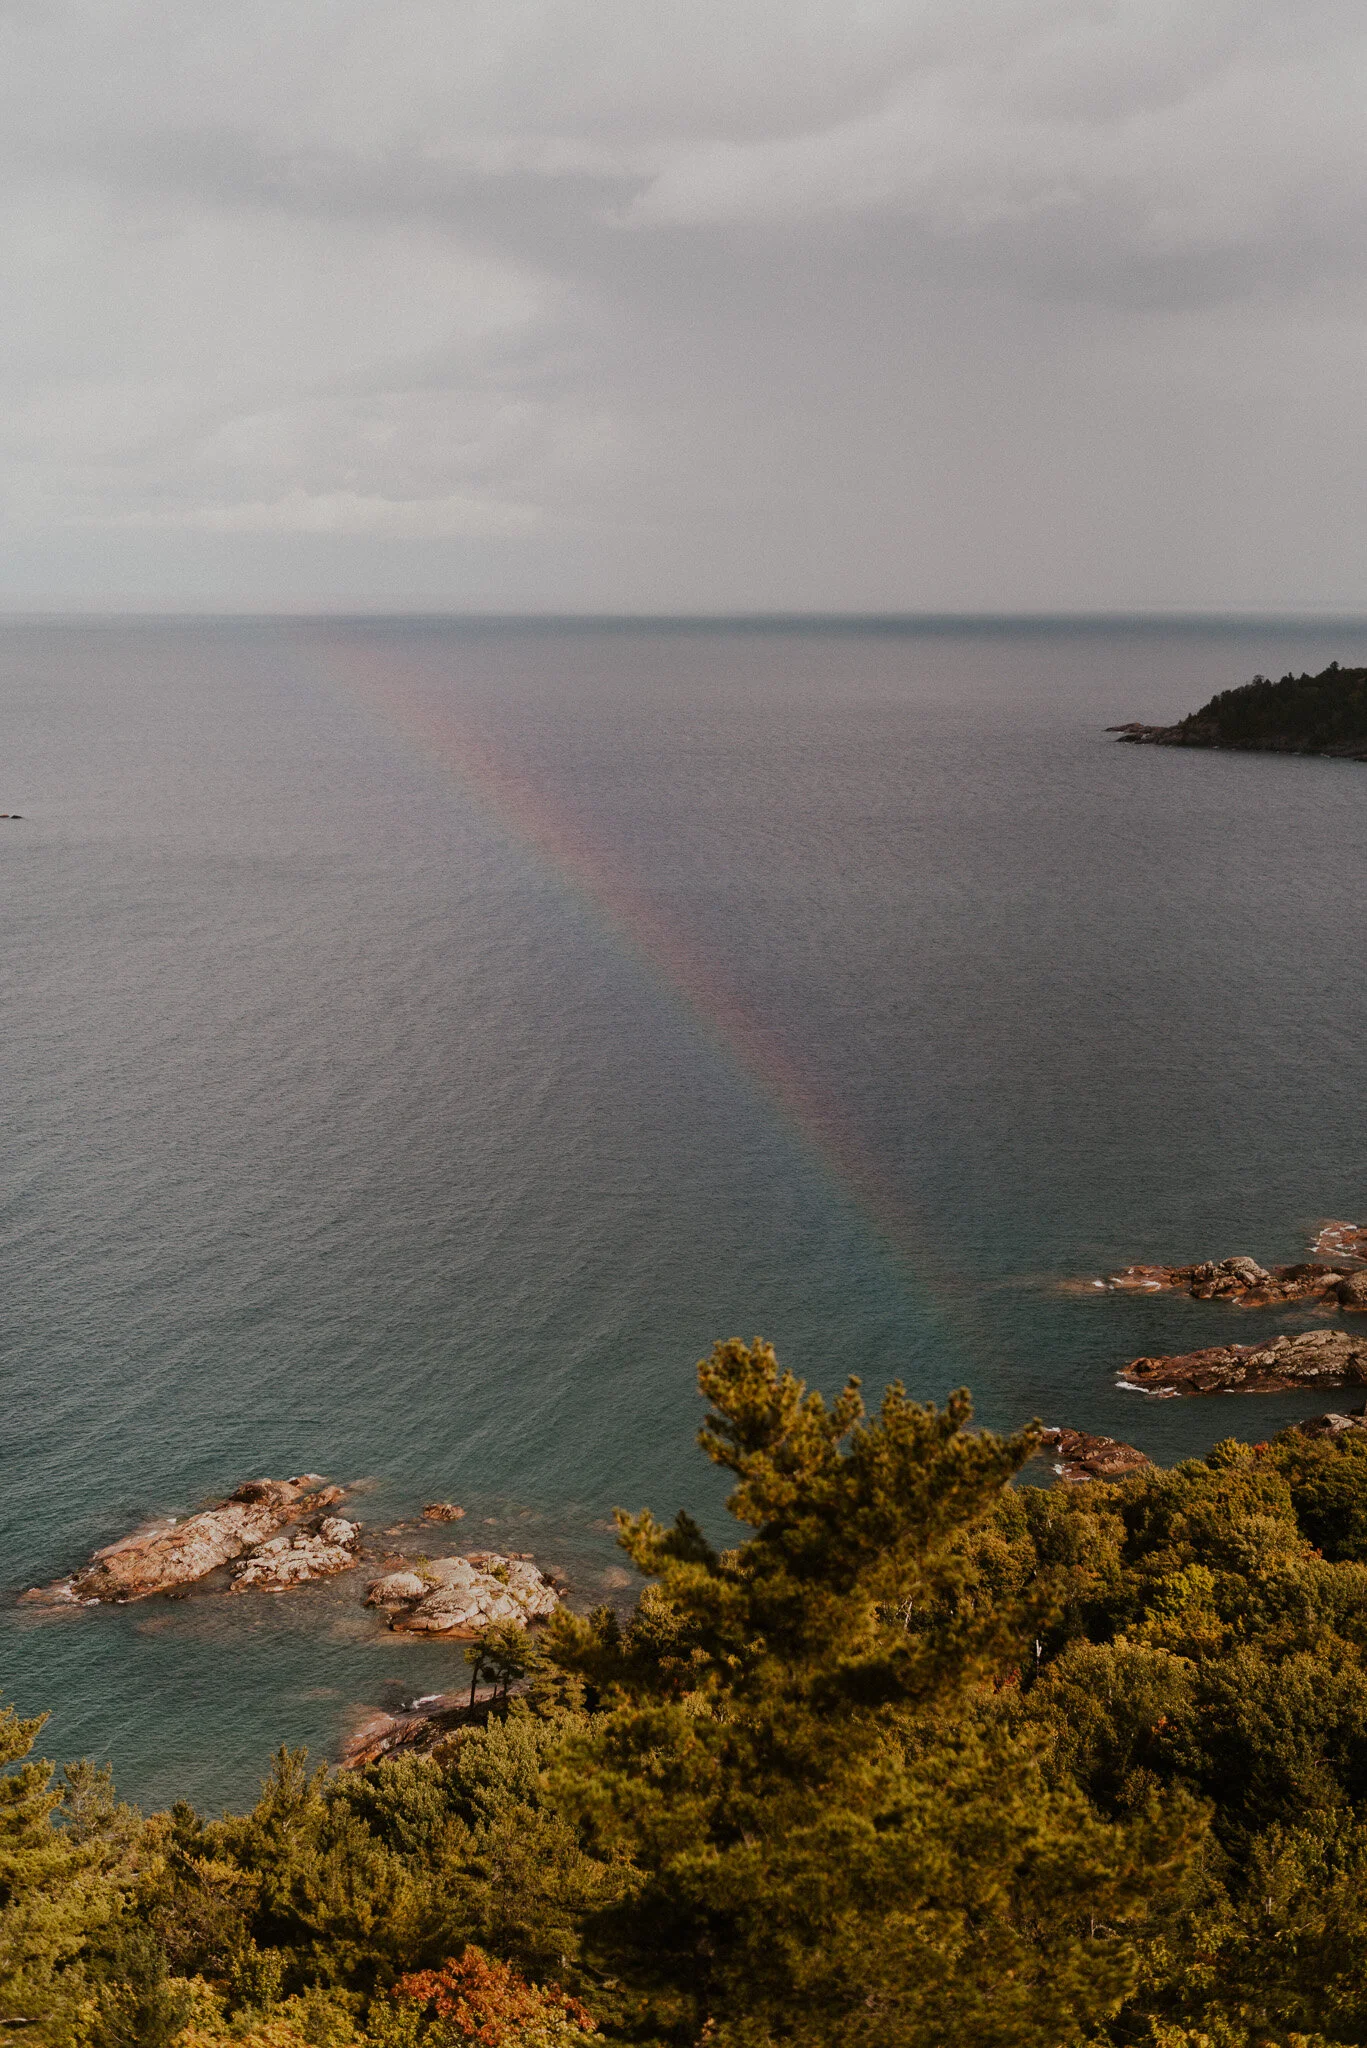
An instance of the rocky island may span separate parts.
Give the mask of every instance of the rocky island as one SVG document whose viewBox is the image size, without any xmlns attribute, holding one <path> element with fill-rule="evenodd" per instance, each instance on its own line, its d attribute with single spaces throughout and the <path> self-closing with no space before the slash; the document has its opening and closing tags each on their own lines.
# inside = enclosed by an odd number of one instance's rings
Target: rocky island
<svg viewBox="0 0 1367 2048">
<path fill-rule="evenodd" d="M 1199 709 L 1173 725 L 1159 726 L 1133 722 L 1107 728 L 1126 743 L 1323 755 L 1367 761 L 1367 668 L 1345 669 L 1334 663 L 1316 676 L 1287 674 L 1276 682 L 1258 675 L 1248 684 L 1218 693 Z"/>
<path fill-rule="evenodd" d="M 1343 1331 L 1319 1329 L 1294 1335 L 1283 1334 L 1263 1344 L 1215 1346 L 1182 1355 L 1142 1356 L 1131 1360 L 1120 1375 L 1119 1384 L 1164 1398 L 1190 1394 L 1257 1393 L 1367 1385 L 1367 1332 L 1354 1336 Z"/>
<path fill-rule="evenodd" d="M 1367 1310 L 1367 1269 L 1349 1269 L 1347 1259 L 1334 1266 L 1316 1260 L 1266 1269 L 1247 1255 L 1235 1255 L 1217 1262 L 1208 1261 L 1182 1267 L 1136 1264 L 1110 1274 L 1100 1285 L 1116 1291 L 1181 1291 L 1200 1301 L 1218 1300 L 1237 1307 L 1260 1308 L 1295 1302 L 1316 1303 L 1330 1309 Z"/>
<path fill-rule="evenodd" d="M 1097 1480 L 1112 1480 L 1149 1466 L 1151 1462 L 1147 1455 L 1132 1446 L 1106 1436 L 1093 1435 L 1067 1427 L 1045 1428 L 1041 1435 L 1041 1454 L 1053 1457 L 1055 1474 L 1067 1485 Z"/>
<path fill-rule="evenodd" d="M 86 1565 L 69 1576 L 19 1596 L 28 1604 L 67 1608 L 140 1600 L 218 1578 L 209 1589 L 235 1596 L 255 1591 L 278 1593 L 355 1568 L 362 1562 L 362 1524 L 331 1513 L 346 1491 L 313 1473 L 287 1480 L 248 1480 L 226 1499 L 185 1518 L 166 1517 L 96 1551 Z M 383 1611 L 392 1630 L 472 1641 L 499 1623 L 521 1629 L 548 1618 L 559 1604 L 561 1589 L 538 1568 L 531 1553 L 476 1552 L 435 1557 L 388 1554 L 379 1561 L 388 1568 L 368 1585 L 365 1604 Z M 465 1512 L 451 1503 L 427 1504 L 428 1519 L 454 1520 Z"/>
<path fill-rule="evenodd" d="M 1180 1291 L 1200 1301 L 1217 1300 L 1236 1307 L 1260 1308 L 1291 1303 L 1312 1303 L 1329 1310 L 1367 1308 L 1367 1227 L 1339 1220 L 1323 1222 L 1309 1249 L 1317 1256 L 1311 1260 L 1265 1268 L 1246 1253 L 1179 1266 L 1145 1263 L 1133 1263 L 1091 1283 L 1097 1289 L 1125 1292 Z M 1078 1282 L 1066 1283 L 1075 1292 Z"/>
<path fill-rule="evenodd" d="M 258 1479 L 245 1482 L 227 1499 L 183 1519 L 171 1517 L 145 1525 L 98 1551 L 77 1573 L 22 1594 L 25 1603 L 59 1607 L 122 1603 L 174 1592 L 222 1573 L 227 1593 L 280 1592 L 355 1568 L 361 1561 L 361 1523 L 329 1513 L 346 1491 L 313 1473 L 285 1480 Z M 386 1611 L 391 1629 L 470 1640 L 494 1623 L 522 1626 L 547 1618 L 559 1604 L 559 1593 L 529 1555 L 480 1551 L 433 1558 L 390 1555 L 382 1560 L 390 1568 L 369 1585 L 366 1604 Z M 464 1512 L 441 1503 L 448 1519 Z"/>
<path fill-rule="evenodd" d="M 24 1602 L 60 1606 L 140 1600 L 199 1581 L 225 1565 L 245 1560 L 238 1573 L 245 1584 L 271 1585 L 276 1589 L 355 1564 L 359 1525 L 324 1516 L 345 1492 L 314 1473 L 285 1480 L 258 1479 L 245 1482 L 226 1500 L 183 1519 L 173 1517 L 148 1524 L 94 1553 L 87 1565 L 69 1577 L 22 1594 Z M 310 1515 L 322 1518 L 301 1538 L 280 1537 L 278 1532 Z M 295 1558 L 292 1567 L 284 1564 L 287 1553 Z"/>
</svg>

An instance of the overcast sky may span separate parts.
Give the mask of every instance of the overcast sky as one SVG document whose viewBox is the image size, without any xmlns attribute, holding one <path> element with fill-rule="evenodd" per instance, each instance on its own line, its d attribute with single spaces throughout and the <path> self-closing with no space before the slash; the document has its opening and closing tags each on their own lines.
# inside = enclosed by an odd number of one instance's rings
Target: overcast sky
<svg viewBox="0 0 1367 2048">
<path fill-rule="evenodd" d="M 180 0 L 0 0 L 0 521 L 0 603 L 670 610 L 1367 607 L 1367 11 L 1360 0 Z"/>
</svg>

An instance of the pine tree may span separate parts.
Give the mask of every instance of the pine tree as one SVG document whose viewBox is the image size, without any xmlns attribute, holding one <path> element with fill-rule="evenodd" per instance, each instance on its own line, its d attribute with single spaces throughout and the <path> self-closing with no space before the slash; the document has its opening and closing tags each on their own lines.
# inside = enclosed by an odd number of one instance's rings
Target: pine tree
<svg viewBox="0 0 1367 2048">
<path fill-rule="evenodd" d="M 483 1680 L 491 1681 L 496 1699 L 500 1693 L 506 1701 L 511 1685 L 535 1671 L 541 1661 L 539 1646 L 521 1623 L 512 1620 L 486 1624 L 466 1647 L 465 1656 L 471 1668 L 470 1708 L 474 1708 L 478 1684 Z"/>
<path fill-rule="evenodd" d="M 728 1508 L 752 1532 L 737 1548 L 719 1552 L 685 1514 L 666 1530 L 648 1514 L 619 1517 L 620 1542 L 649 1584 L 630 1623 L 561 1616 L 550 1631 L 551 1653 L 587 1682 L 605 1712 L 559 1774 L 559 1794 L 596 1854 L 628 1859 L 634 1880 L 625 1906 L 600 1916 L 593 1935 L 623 1986 L 622 2020 L 643 2032 L 746 2048 L 782 2041 L 830 2048 L 1060 2048 L 1117 2006 L 1135 1976 L 1129 1923 L 1177 1850 L 1158 1823 L 1106 1824 L 1073 1790 L 1047 1787 L 1035 1753 L 998 1710 L 996 1687 L 1014 1684 L 1027 1638 L 1040 1626 L 1047 1592 L 1003 1600 L 975 1561 L 970 1539 L 1038 1440 L 1032 1429 L 1006 1440 L 971 1430 L 968 1397 L 956 1393 L 942 1411 L 910 1402 L 895 1385 L 870 1421 L 853 1380 L 828 1410 L 759 1341 L 719 1345 L 698 1372 L 711 1406 L 699 1442 L 737 1481 Z"/>
<path fill-rule="evenodd" d="M 91 1773 L 75 1771 L 65 1785 L 55 1782 L 52 1766 L 29 1755 L 47 1716 L 24 1720 L 8 1705 L 0 1706 L 0 2026 L 22 2030 L 25 2040 L 57 2044 L 71 2040 L 86 1985 L 80 1961 L 95 1931 L 107 1922 L 117 1902 L 101 1871 L 99 1828 L 80 1825 L 81 1809 L 91 1798 Z M 55 1825 L 56 1817 L 69 1805 L 78 1824 L 65 1829 Z"/>
</svg>

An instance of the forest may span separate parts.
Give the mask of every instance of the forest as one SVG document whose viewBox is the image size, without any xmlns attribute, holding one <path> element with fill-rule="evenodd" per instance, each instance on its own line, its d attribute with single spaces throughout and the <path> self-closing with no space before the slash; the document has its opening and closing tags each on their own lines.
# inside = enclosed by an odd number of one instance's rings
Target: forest
<svg viewBox="0 0 1367 2048">
<path fill-rule="evenodd" d="M 146 1818 L 120 1802 L 106 1772 L 39 1761 L 41 1719 L 16 1702 L 0 1726 L 0 2027 L 53 2048 L 450 2048 L 569 2048 L 587 2036 L 650 2048 L 1243 2048 L 1367 2043 L 1367 1437 L 1284 1435 L 1109 1483 L 1039 1486 L 1024 1470 L 1040 1438 L 977 1430 L 966 1394 L 931 1408 L 892 1386 L 870 1413 L 854 1380 L 830 1403 L 804 1388 L 760 1339 L 722 1344 L 700 1365 L 703 1452 L 732 1475 L 733 1546 L 718 1549 L 692 1517 L 618 1516 L 620 1542 L 643 1582 L 632 1611 L 568 1612 L 502 1653 L 507 1696 L 426 1754 L 337 1771 L 282 1750 L 250 1813 L 207 1820 L 185 1803 Z"/>
<path fill-rule="evenodd" d="M 1246 685 L 1220 692 L 1172 730 L 1183 743 L 1258 749 L 1316 752 L 1352 751 L 1367 746 L 1367 669 L 1342 668 L 1335 662 L 1317 675 L 1289 673 L 1275 681 L 1259 676 Z"/>
</svg>

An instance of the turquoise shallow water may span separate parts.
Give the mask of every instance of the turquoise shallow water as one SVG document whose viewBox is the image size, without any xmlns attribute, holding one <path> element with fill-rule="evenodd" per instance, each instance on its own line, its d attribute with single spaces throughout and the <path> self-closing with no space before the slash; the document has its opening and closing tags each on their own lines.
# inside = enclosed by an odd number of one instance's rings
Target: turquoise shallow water
<svg viewBox="0 0 1367 2048">
<path fill-rule="evenodd" d="M 1125 1357 L 1216 1340 L 1228 1312 L 1172 1300 L 1071 1296 L 1058 1283 L 1134 1257 L 1294 1256 L 1322 1216 L 1367 1217 L 1361 1086 L 1367 771 L 1354 764 L 1119 748 L 1105 724 L 1174 715 L 1255 672 L 1367 659 L 1367 627 L 1279 624 L 469 625 L 411 622 L 15 622 L 0 628 L 0 806 L 26 815 L 0 830 L 4 1075 L 0 1234 L 3 1369 L 0 1686 L 26 1710 L 50 1707 L 49 1752 L 109 1756 L 128 1796 L 242 1802 L 280 1740 L 332 1753 L 354 1707 L 436 1687 L 464 1668 L 459 1649 L 387 1636 L 344 1579 L 279 1601 L 196 1599 L 52 1616 L 11 1604 L 150 1512 L 181 1512 L 251 1473 L 316 1469 L 362 1484 L 358 1512 L 383 1527 L 437 1494 L 467 1503 L 461 1537 L 538 1551 L 589 1601 L 617 1591 L 611 1505 L 718 1508 L 720 1488 L 694 1450 L 693 1362 L 717 1335 L 764 1330 L 798 1371 L 829 1387 L 850 1370 L 936 1398 L 966 1380 L 994 1425 L 1039 1414 L 1121 1434 L 1164 1457 L 1277 1427 L 1307 1405 L 1282 1398 L 1152 1404 L 1113 1385 Z"/>
</svg>

